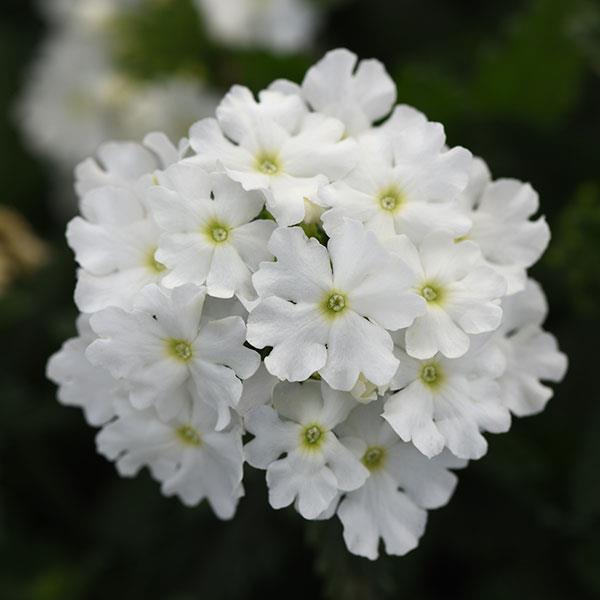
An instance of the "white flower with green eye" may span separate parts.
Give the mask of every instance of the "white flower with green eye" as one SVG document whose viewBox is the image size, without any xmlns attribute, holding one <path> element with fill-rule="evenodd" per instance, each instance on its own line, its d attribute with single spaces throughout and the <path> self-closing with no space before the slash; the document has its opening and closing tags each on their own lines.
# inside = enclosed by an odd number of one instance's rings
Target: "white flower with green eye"
<svg viewBox="0 0 600 600">
<path fill-rule="evenodd" d="M 379 541 L 383 538 L 386 554 L 403 555 L 416 547 L 424 530 L 427 516 L 426 509 L 438 508 L 448 503 L 457 483 L 457 477 L 448 469 L 465 467 L 466 461 L 457 458 L 447 451 L 431 460 L 427 458 L 412 445 L 401 441 L 390 427 L 381 417 L 381 402 L 355 408 L 346 421 L 339 425 L 336 430 L 341 442 L 347 444 L 369 472 L 369 476 L 363 486 L 345 494 L 337 509 L 337 514 L 344 527 L 344 539 L 350 552 L 373 560 L 378 558 Z"/>
<path fill-rule="evenodd" d="M 80 315 L 77 321 L 78 336 L 67 340 L 59 351 L 50 357 L 47 366 L 47 377 L 59 386 L 57 394 L 57 398 L 63 405 L 80 407 L 83 411 L 86 421 L 93 426 L 99 426 L 110 420 L 115 414 L 115 403 L 127 397 L 127 392 L 122 383 L 117 381 L 107 370 L 91 364 L 85 356 L 86 349 L 97 337 L 89 327 L 89 315 Z"/>
<path fill-rule="evenodd" d="M 301 86 L 285 80 L 275 81 L 271 88 L 285 93 L 300 95 L 316 111 L 338 119 L 344 123 L 347 136 L 356 136 L 369 129 L 372 124 L 390 113 L 397 96 L 396 86 L 380 61 L 372 59 L 358 61 L 358 57 L 347 49 L 339 48 L 328 52 L 321 60 L 307 71 Z"/>
<path fill-rule="evenodd" d="M 481 159 L 475 158 L 472 163 L 470 184 L 460 198 L 463 209 L 472 222 L 472 227 L 464 237 L 480 245 L 486 263 L 506 278 L 508 296 L 524 289 L 527 278 L 526 270 L 539 260 L 550 240 L 550 230 L 543 216 L 531 221 L 531 218 L 539 209 L 539 196 L 529 184 L 513 179 L 504 178 L 492 182 L 488 167 Z"/>
<path fill-rule="evenodd" d="M 242 393 L 242 379 L 249 378 L 257 369 L 260 362 L 260 355 L 244 346 L 246 328 L 242 317 L 234 316 L 215 320 L 202 318 L 206 289 L 189 284 L 170 290 L 164 290 L 155 285 L 148 286 L 141 291 L 132 312 L 116 308 L 108 308 L 94 314 L 91 319 L 91 327 L 100 338 L 90 345 L 86 354 L 90 361 L 107 369 L 116 378 L 126 382 L 130 390 L 130 399 L 135 408 L 140 410 L 154 405 L 162 419 L 174 418 L 182 408 L 178 388 L 192 382 L 194 399 L 207 403 L 218 412 L 217 429 L 223 429 L 231 421 L 230 409 L 236 405 Z"/>
<path fill-rule="evenodd" d="M 81 214 L 70 221 L 67 228 L 67 240 L 80 267 L 75 294 L 75 300 L 81 312 L 92 313 L 109 306 L 130 308 L 140 290 L 146 285 L 159 282 L 165 274 L 165 266 L 157 260 L 155 255 L 160 235 L 160 230 L 136 193 L 124 187 L 104 186 L 90 190 L 81 200 Z"/>
<path fill-rule="evenodd" d="M 274 216 L 279 225 L 292 225 L 304 220 L 306 200 L 314 200 L 320 187 L 347 174 L 357 162 L 357 150 L 354 140 L 343 139 L 344 127 L 340 121 L 318 113 L 307 113 L 300 103 L 291 103 L 285 95 L 271 92 L 266 96 L 259 97 L 259 105 L 270 100 L 265 110 L 242 111 L 238 121 L 227 119 L 205 119 L 195 124 L 190 131 L 190 143 L 197 155 L 186 159 L 210 172 L 224 169 L 228 176 L 242 185 L 246 191 L 259 190 L 265 194 L 267 208 Z M 278 99 L 285 111 L 275 110 L 272 105 Z M 230 115 L 230 110 L 217 110 L 217 115 Z M 239 94 L 239 87 L 230 92 Z"/>
<path fill-rule="evenodd" d="M 400 106 L 393 115 L 398 123 L 395 128 L 389 126 L 364 134 L 359 140 L 360 156 L 357 166 L 345 177 L 323 188 L 319 194 L 319 202 L 328 209 L 322 217 L 325 229 L 330 235 L 343 224 L 345 218 L 352 218 L 360 221 L 380 239 L 385 240 L 398 234 L 405 234 L 417 244 L 426 234 L 436 229 L 445 229 L 458 238 L 471 228 L 471 222 L 454 200 L 467 184 L 471 155 L 465 148 L 446 149 L 444 129 L 440 124 L 428 122 L 423 115 L 408 107 Z"/>
<path fill-rule="evenodd" d="M 115 462 L 121 476 L 133 477 L 144 467 L 148 468 L 154 479 L 160 482 L 162 493 L 166 496 L 177 496 L 186 506 L 195 506 L 205 498 L 220 519 L 229 519 L 233 517 L 239 499 L 242 495 L 243 458 L 240 426 L 233 426 L 224 431 L 215 431 L 218 416 L 214 410 L 202 402 L 192 401 L 187 391 L 183 388 L 176 392 L 180 397 L 181 411 L 171 419 L 161 420 L 153 407 L 137 411 L 126 402 L 118 404 L 117 418 L 104 426 L 97 436 L 98 453 Z"/>
<path fill-rule="evenodd" d="M 302 381 L 317 371 L 329 385 L 340 390 L 352 390 L 361 375 L 378 387 L 388 384 L 399 364 L 393 353 L 393 342 L 388 332 L 409 326 L 425 309 L 425 302 L 412 288 L 415 279 L 402 260 L 387 252 L 378 242 L 375 236 L 356 221 L 347 221 L 342 229 L 330 239 L 327 248 L 312 239 L 308 239 L 300 228 L 278 229 L 273 233 L 269 246 L 277 261 L 262 264 L 252 279 L 261 302 L 251 311 L 248 322 L 248 341 L 257 348 L 273 347 L 265 362 L 268 371 L 282 380 Z"/>
<path fill-rule="evenodd" d="M 377 60 L 361 61 L 348 50 L 334 50 L 309 70 L 301 86 L 280 79 L 256 96 L 246 87 L 233 86 L 216 109 L 216 118 L 198 122 L 177 149 L 161 134 L 150 134 L 142 144 L 110 143 L 76 169 L 82 214 L 68 225 L 67 237 L 80 267 L 75 297 L 81 312 L 78 335 L 49 360 L 47 375 L 59 385 L 59 402 L 82 407 L 89 423 L 102 426 L 97 448 L 127 477 L 147 466 L 166 495 L 177 495 L 190 507 L 206 498 L 220 517 L 230 519 L 242 494 L 243 460 L 265 472 L 271 507 L 293 506 L 306 519 L 340 518 L 348 551 L 375 560 L 383 546 L 388 554 L 404 555 L 419 544 L 429 510 L 446 504 L 457 482 L 453 470 L 487 453 L 486 434 L 508 431 L 512 415 L 525 416 L 542 410 L 553 392 L 545 383 L 561 380 L 568 365 L 553 336 L 541 329 L 548 309 L 540 287 L 525 276 L 549 240 L 544 218 L 532 220 L 539 201 L 530 186 L 514 180 L 491 181 L 486 165 L 463 148 L 448 148 L 443 127 L 409 106 L 396 106 L 394 83 Z"/>
<path fill-rule="evenodd" d="M 165 186 L 156 186 L 148 191 L 148 199 L 154 218 L 163 232 L 155 256 L 159 263 L 165 265 L 168 271 L 161 282 L 164 286 L 171 288 L 188 283 L 205 284 L 209 295 L 225 298 L 238 294 L 246 298 L 256 297 L 250 278 L 261 261 L 271 260 L 272 256 L 267 246 L 268 239 L 277 225 L 271 220 L 255 220 L 264 206 L 264 198 L 258 192 L 245 192 L 240 185 L 221 174 L 209 175 L 198 167 L 188 164 L 180 164 L 170 167 L 165 174 Z"/>
<path fill-rule="evenodd" d="M 266 469 L 270 503 L 275 508 L 282 508 L 294 502 L 299 514 L 308 519 L 315 519 L 328 507 L 340 491 L 349 491 L 361 487 L 368 475 L 368 471 L 347 447 L 341 444 L 332 430 L 335 426 L 344 421 L 356 403 L 349 394 L 336 391 L 325 384 L 314 381 L 302 383 L 279 383 L 274 392 L 273 407 L 263 406 L 252 409 L 245 418 L 245 428 L 256 437 L 244 447 L 247 462 L 257 468 Z"/>
<path fill-rule="evenodd" d="M 480 431 L 499 433 L 508 431 L 511 421 L 509 412 L 500 402 L 500 388 L 496 380 L 503 372 L 506 366 L 505 358 L 481 337 L 468 354 L 459 359 L 450 360 L 439 354 L 425 360 L 414 359 L 404 352 L 400 346 L 396 346 L 396 353 L 400 362 L 400 366 L 390 386 L 390 390 L 399 390 L 388 395 L 385 401 L 383 416 L 402 440 L 413 443 L 418 450 L 430 458 L 439 454 L 447 447 L 455 456 L 465 459 L 479 459 L 487 452 L 487 442 Z"/>
<path fill-rule="evenodd" d="M 502 316 L 500 302 L 506 287 L 504 279 L 491 268 L 483 263 L 480 249 L 475 243 L 468 241 L 457 242 L 449 232 L 437 231 L 425 237 L 417 249 L 405 236 L 397 236 L 388 240 L 386 247 L 404 260 L 412 271 L 415 282 L 415 290 L 424 299 L 426 306 L 425 314 L 416 318 L 406 331 L 406 351 L 410 356 L 420 359 L 430 359 L 438 352 L 449 358 L 456 358 L 465 354 L 469 348 L 471 335 L 489 332 L 499 328 Z"/>
<path fill-rule="evenodd" d="M 502 402 L 515 416 L 527 416 L 541 412 L 553 394 L 553 390 L 540 381 L 560 382 L 566 374 L 568 359 L 558 348 L 556 338 L 541 328 L 548 311 L 546 300 L 542 290 L 538 283 L 529 278 L 523 291 L 505 298 L 502 303 L 504 314 L 503 321 L 493 340 L 503 353 L 507 363 L 506 369 L 498 380 Z"/>
</svg>

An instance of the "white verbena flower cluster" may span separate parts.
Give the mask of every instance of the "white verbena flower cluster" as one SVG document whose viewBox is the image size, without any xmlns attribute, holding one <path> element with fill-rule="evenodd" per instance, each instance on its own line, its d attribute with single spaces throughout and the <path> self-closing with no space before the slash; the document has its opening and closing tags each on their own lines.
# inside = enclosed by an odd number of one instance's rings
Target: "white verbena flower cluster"
<svg viewBox="0 0 600 600">
<path fill-rule="evenodd" d="M 309 70 L 301 86 L 280 80 L 256 97 L 246 88 L 234 86 L 219 105 L 215 117 L 194 124 L 188 140 L 175 148 L 162 133 L 149 134 L 142 144 L 108 143 L 76 170 L 82 213 L 68 225 L 67 238 L 79 265 L 75 300 L 81 312 L 78 335 L 49 360 L 48 376 L 59 385 L 59 401 L 83 408 L 88 423 L 101 427 L 96 446 L 127 477 L 147 467 L 166 495 L 176 495 L 188 506 L 206 499 L 220 518 L 231 518 L 243 492 L 243 462 L 264 470 L 273 508 L 291 505 L 306 519 L 340 518 L 349 551 L 375 559 L 382 539 L 387 553 L 402 555 L 418 545 L 428 510 L 446 504 L 458 481 L 453 471 L 486 454 L 485 432 L 507 432 L 512 418 L 541 412 L 553 391 L 542 382 L 561 380 L 567 364 L 552 335 L 541 329 L 547 310 L 542 289 L 525 273 L 546 248 L 550 234 L 543 217 L 535 219 L 539 199 L 531 186 L 512 179 L 492 180 L 485 164 L 463 148 L 447 146 L 443 127 L 409 106 L 396 104 L 396 88 L 380 63 L 335 49 Z"/>
<path fill-rule="evenodd" d="M 311 45 L 320 20 L 319 6 L 310 0 L 194 0 L 195 5 L 206 26 L 208 34 L 216 40 L 231 46 L 266 48 L 279 53 L 289 52 L 306 48 Z"/>
<path fill-rule="evenodd" d="M 29 70 L 27 81 L 16 108 L 18 120 L 27 141 L 33 150 L 69 171 L 83 158 L 95 152 L 100 143 L 108 139 L 138 139 L 151 129 L 161 129 L 174 137 L 183 136 L 194 121 L 213 112 L 217 102 L 216 95 L 205 85 L 195 78 L 179 75 L 148 81 L 135 80 L 116 64 L 114 58 L 115 32 L 113 24 L 126 11 L 139 9 L 140 0 L 46 0 L 41 5 L 50 27 L 48 38 L 43 41 L 37 57 Z"/>
</svg>

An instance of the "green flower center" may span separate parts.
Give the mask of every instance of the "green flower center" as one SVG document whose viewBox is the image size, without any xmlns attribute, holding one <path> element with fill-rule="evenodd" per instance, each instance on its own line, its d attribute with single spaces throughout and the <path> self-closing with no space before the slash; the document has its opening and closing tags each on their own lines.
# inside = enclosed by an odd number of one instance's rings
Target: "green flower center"
<svg viewBox="0 0 600 600">
<path fill-rule="evenodd" d="M 332 294 L 328 300 L 327 305 L 329 309 L 335 312 L 340 312 L 345 308 L 346 304 L 346 300 L 344 296 L 340 294 Z"/>
<path fill-rule="evenodd" d="M 385 459 L 385 455 L 386 453 L 384 448 L 377 446 L 372 446 L 367 448 L 362 458 L 362 462 L 370 471 L 374 471 L 381 468 L 383 466 Z"/>
<path fill-rule="evenodd" d="M 277 156 L 272 154 L 263 154 L 257 157 L 256 164 L 256 169 L 260 172 L 266 175 L 272 176 L 278 174 L 281 170 L 281 166 Z"/>
<path fill-rule="evenodd" d="M 343 313 L 348 307 L 348 299 L 346 295 L 337 291 L 331 291 L 325 298 L 322 304 L 323 309 L 326 315 L 330 317 L 336 317 Z"/>
<path fill-rule="evenodd" d="M 324 439 L 325 431 L 317 424 L 311 424 L 304 427 L 301 433 L 301 443 L 304 448 L 311 450 L 317 450 L 320 446 Z"/>
<path fill-rule="evenodd" d="M 205 226 L 204 232 L 207 237 L 212 243 L 217 244 L 225 243 L 228 239 L 231 231 L 229 227 L 223 223 L 215 221 L 213 221 Z"/>
<path fill-rule="evenodd" d="M 440 367 L 437 363 L 429 363 L 422 366 L 420 373 L 420 378 L 423 383 L 429 387 L 433 388 L 437 387 L 441 384 L 443 379 L 443 375 L 442 371 Z"/>
<path fill-rule="evenodd" d="M 379 205 L 382 209 L 388 212 L 393 213 L 397 211 L 403 203 L 404 199 L 402 193 L 395 187 L 391 187 L 381 191 L 377 198 Z"/>
<path fill-rule="evenodd" d="M 219 243 L 223 242 L 227 240 L 229 234 L 227 230 L 223 227 L 218 226 L 211 229 L 211 235 L 214 241 Z"/>
<path fill-rule="evenodd" d="M 193 351 L 192 347 L 190 343 L 184 340 L 174 339 L 168 340 L 167 346 L 169 353 L 172 357 L 182 362 L 187 362 L 191 359 L 193 355 Z"/>
<path fill-rule="evenodd" d="M 440 303 L 443 298 L 443 291 L 442 287 L 436 284 L 431 282 L 427 282 L 420 287 L 418 291 L 423 298 L 429 303 Z"/>
<path fill-rule="evenodd" d="M 184 444 L 197 447 L 201 446 L 202 442 L 201 437 L 199 433 L 196 429 L 189 425 L 181 425 L 176 431 L 177 436 Z"/>
</svg>

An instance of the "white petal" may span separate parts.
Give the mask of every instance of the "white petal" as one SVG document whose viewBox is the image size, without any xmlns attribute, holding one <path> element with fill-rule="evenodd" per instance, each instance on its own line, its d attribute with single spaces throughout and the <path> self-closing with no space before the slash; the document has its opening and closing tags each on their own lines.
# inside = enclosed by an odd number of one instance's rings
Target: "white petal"
<svg viewBox="0 0 600 600">
<path fill-rule="evenodd" d="M 329 257 L 326 249 L 313 238 L 309 239 L 300 228 L 279 228 L 273 233 L 268 247 L 277 259 L 275 263 L 263 263 L 252 279 L 259 296 L 264 297 L 275 295 L 297 302 L 319 302 L 332 287 L 332 278 Z"/>
<path fill-rule="evenodd" d="M 327 361 L 325 366 L 318 370 L 321 375 L 330 386 L 336 389 L 349 391 L 353 388 L 361 373 L 376 385 L 387 385 L 398 368 L 398 361 L 392 353 L 393 343 L 388 333 L 380 327 L 361 317 L 350 310 L 344 315 L 332 322 L 327 341 Z"/>
<path fill-rule="evenodd" d="M 326 344 L 329 327 L 318 308 L 307 304 L 294 304 L 275 297 L 271 297 L 262 301 L 249 315 L 247 339 L 254 346 L 258 348 L 273 346 L 273 350 L 265 360 L 265 364 L 270 373 L 282 379 L 293 381 L 304 381 L 325 364 L 327 357 Z"/>
<path fill-rule="evenodd" d="M 385 404 L 383 416 L 402 440 L 407 442 L 411 441 L 425 455 L 430 458 L 438 454 L 443 450 L 445 443 L 444 437 L 438 430 L 433 420 L 434 414 L 434 398 L 419 381 L 415 381 L 404 389 L 389 397 Z"/>
</svg>

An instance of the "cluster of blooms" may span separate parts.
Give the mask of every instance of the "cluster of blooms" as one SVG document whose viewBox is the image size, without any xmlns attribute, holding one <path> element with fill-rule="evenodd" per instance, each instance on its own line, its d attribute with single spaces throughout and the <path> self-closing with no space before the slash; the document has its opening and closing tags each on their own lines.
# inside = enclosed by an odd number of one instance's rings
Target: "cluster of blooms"
<svg viewBox="0 0 600 600">
<path fill-rule="evenodd" d="M 78 161 L 94 152 L 100 143 L 108 139 L 138 139 L 151 129 L 158 128 L 175 137 L 183 135 L 194 121 L 213 112 L 217 102 L 215 94 L 197 79 L 180 75 L 144 82 L 133 79 L 115 64 L 114 56 L 115 32 L 113 25 L 127 10 L 136 10 L 141 0 L 45 0 L 41 5 L 50 27 L 50 32 L 29 72 L 27 82 L 17 107 L 18 120 L 29 145 L 39 154 L 56 162 L 60 167 L 71 170 Z"/>
<path fill-rule="evenodd" d="M 305 519 L 340 518 L 349 551 L 375 559 L 382 539 L 387 553 L 402 555 L 418 545 L 428 510 L 446 504 L 456 486 L 455 470 L 486 454 L 485 432 L 507 432 L 512 418 L 541 412 L 553 391 L 540 381 L 559 381 L 567 366 L 553 336 L 541 329 L 547 310 L 541 288 L 525 274 L 547 246 L 550 232 L 543 218 L 531 219 L 538 208 L 538 196 L 530 186 L 510 178 L 492 181 L 485 164 L 463 148 L 447 146 L 443 127 L 407 105 L 396 105 L 396 88 L 381 64 L 341 49 L 330 52 L 308 71 L 301 85 L 279 80 L 255 98 L 247 88 L 234 86 L 217 108 L 216 117 L 198 121 L 177 148 L 163 134 L 149 134 L 142 144 L 110 143 L 76 169 L 82 214 L 70 222 L 66 235 L 80 265 L 75 298 L 80 311 L 79 334 L 49 361 L 48 376 L 59 385 L 59 401 L 82 408 L 89 424 L 101 427 L 96 446 L 127 477 L 147 467 L 166 495 L 176 495 L 188 506 L 206 499 L 220 518 L 231 518 L 242 495 L 243 462 L 266 471 L 270 505 L 278 509 L 292 504 Z"/>
<path fill-rule="evenodd" d="M 267 48 L 276 52 L 281 53 L 299 50 L 310 45 L 318 27 L 319 15 L 317 3 L 308 0 L 193 0 L 206 25 L 208 33 L 217 41 L 231 46 Z"/>
</svg>

